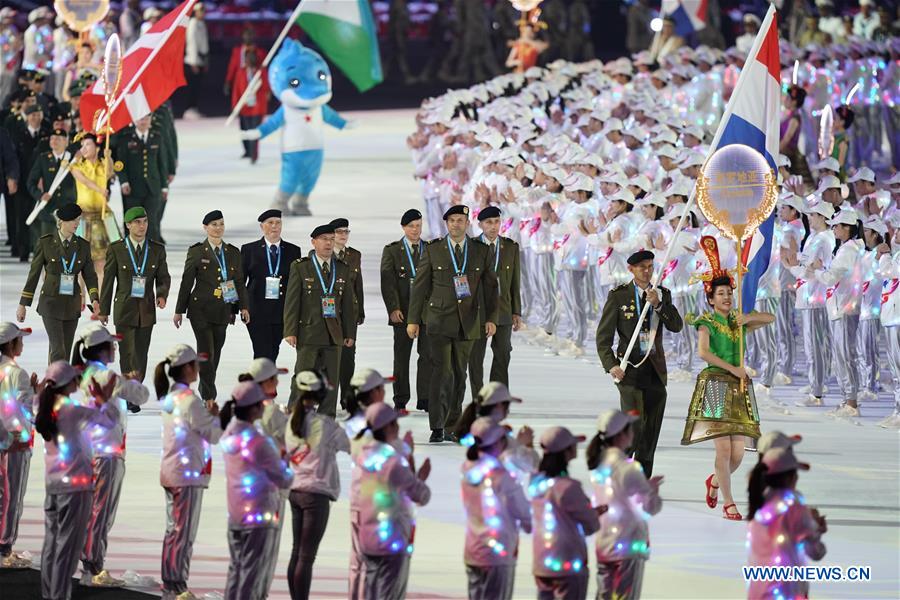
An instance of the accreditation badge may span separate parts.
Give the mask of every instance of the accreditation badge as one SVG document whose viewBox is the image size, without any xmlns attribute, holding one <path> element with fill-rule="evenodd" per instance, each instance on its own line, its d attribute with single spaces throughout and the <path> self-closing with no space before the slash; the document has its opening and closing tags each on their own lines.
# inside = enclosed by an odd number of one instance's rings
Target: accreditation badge
<svg viewBox="0 0 900 600">
<path fill-rule="evenodd" d="M 455 275 L 453 279 L 456 296 L 457 299 L 462 299 L 470 297 L 471 293 L 467 276 L 466 274 Z"/>
<path fill-rule="evenodd" d="M 272 299 L 276 300 L 279 299 L 280 291 L 281 278 L 270 276 L 265 278 L 265 299 Z"/>
<path fill-rule="evenodd" d="M 145 296 L 146 278 L 141 276 L 133 276 L 130 297 L 133 298 L 142 298 Z"/>
<path fill-rule="evenodd" d="M 646 331 L 641 331 L 639 336 L 640 350 L 641 354 L 646 354 L 650 347 L 651 343 L 650 336 L 650 332 Z"/>
<path fill-rule="evenodd" d="M 238 297 L 235 285 L 233 280 L 228 280 L 221 283 L 220 287 L 223 299 L 226 303 L 238 303 Z"/>
<path fill-rule="evenodd" d="M 59 295 L 64 296 L 74 296 L 75 279 L 75 275 L 64 273 L 60 275 Z"/>
<path fill-rule="evenodd" d="M 322 310 L 322 314 L 323 318 L 336 318 L 336 311 L 335 298 L 332 296 L 323 296 L 321 299 Z"/>
</svg>

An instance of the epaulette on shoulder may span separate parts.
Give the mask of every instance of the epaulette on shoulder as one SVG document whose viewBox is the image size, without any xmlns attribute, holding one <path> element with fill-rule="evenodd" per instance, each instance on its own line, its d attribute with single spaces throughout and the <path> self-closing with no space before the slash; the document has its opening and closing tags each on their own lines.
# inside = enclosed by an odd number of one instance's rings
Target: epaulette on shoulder
<svg viewBox="0 0 900 600">
<path fill-rule="evenodd" d="M 193 249 L 194 248 L 202 246 L 202 244 L 205 242 L 200 241 L 202 242 L 197 242 L 191 245 L 189 248 Z"/>
<path fill-rule="evenodd" d="M 302 263 L 310 260 L 309 256 L 304 256 L 299 258 L 294 262 Z"/>
<path fill-rule="evenodd" d="M 476 237 L 470 238 L 470 241 L 476 242 L 478 244 L 483 246 L 487 246 L 487 244 L 483 241 L 482 240 L 480 236 Z"/>
<path fill-rule="evenodd" d="M 626 288 L 632 282 L 627 282 L 629 283 L 624 283 L 618 286 L 614 287 L 611 291 L 615 291 Z"/>
<path fill-rule="evenodd" d="M 48 233 L 41 236 L 40 235 L 40 239 L 46 239 L 50 238 L 55 234 L 51 233 Z"/>
</svg>

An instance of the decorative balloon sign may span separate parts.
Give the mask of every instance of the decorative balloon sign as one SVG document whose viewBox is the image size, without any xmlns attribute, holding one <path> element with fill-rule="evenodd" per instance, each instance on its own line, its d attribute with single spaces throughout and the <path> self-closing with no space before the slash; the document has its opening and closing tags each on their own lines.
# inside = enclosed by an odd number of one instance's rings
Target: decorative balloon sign
<svg viewBox="0 0 900 600">
<path fill-rule="evenodd" d="M 72 30 L 80 33 L 87 32 L 96 24 L 103 20 L 109 10 L 110 4 L 109 0 L 55 0 L 54 5 L 55 11 Z"/>
</svg>

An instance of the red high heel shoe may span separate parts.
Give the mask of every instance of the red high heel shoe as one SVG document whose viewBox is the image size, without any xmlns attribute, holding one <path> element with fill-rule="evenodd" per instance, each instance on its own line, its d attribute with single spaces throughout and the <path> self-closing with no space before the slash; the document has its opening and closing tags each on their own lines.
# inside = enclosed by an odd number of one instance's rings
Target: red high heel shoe
<svg viewBox="0 0 900 600">
<path fill-rule="evenodd" d="M 717 505 L 718 500 L 717 495 L 712 495 L 711 492 L 713 489 L 718 490 L 718 486 L 715 486 L 711 484 L 714 474 L 712 474 L 705 480 L 706 488 L 706 502 L 709 508 L 714 509 Z"/>
<path fill-rule="evenodd" d="M 723 518 L 729 520 L 738 521 L 742 521 L 743 519 L 742 515 L 737 511 L 736 504 L 732 503 L 724 506 L 723 509 Z M 728 508 L 734 508 L 734 513 L 730 513 Z"/>
</svg>

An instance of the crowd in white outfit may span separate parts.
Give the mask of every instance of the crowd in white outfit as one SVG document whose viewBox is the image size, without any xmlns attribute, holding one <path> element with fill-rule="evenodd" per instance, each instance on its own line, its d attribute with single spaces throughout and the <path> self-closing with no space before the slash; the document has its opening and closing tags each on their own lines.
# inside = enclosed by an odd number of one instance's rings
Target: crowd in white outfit
<svg viewBox="0 0 900 600">
<path fill-rule="evenodd" d="M 163 409 L 160 483 L 165 490 L 167 522 L 161 556 L 163 598 L 195 599 L 187 586 L 204 491 L 213 472 L 211 446 L 218 443 L 223 451 L 227 496 L 227 536 L 231 558 L 225 591 L 227 600 L 265 599 L 274 576 L 287 502 L 292 515 L 293 544 L 287 575 L 292 598 L 309 598 L 316 554 L 328 523 L 331 503 L 341 495 L 336 454 L 349 452 L 354 464 L 350 492 L 351 550 L 348 597 L 375 600 L 404 599 L 416 534 L 415 507 L 430 501 L 428 458 L 417 469 L 412 435 L 400 435 L 399 413 L 384 402 L 386 379 L 370 368 L 355 372 L 344 425 L 316 411 L 331 386 L 321 372 L 304 370 L 295 376 L 301 399 L 288 415 L 273 400 L 281 370 L 268 358 L 255 359 L 223 407 L 204 403 L 193 388 L 203 356 L 178 343 L 157 366 L 153 379 Z M 556 425 L 540 435 L 540 454 L 534 450 L 534 432 L 527 426 L 514 433 L 504 422 L 517 399 L 499 382 L 484 385 L 459 421 L 466 457 L 462 462 L 460 485 L 466 521 L 464 560 L 470 597 L 481 600 L 513 598 L 520 532 L 533 533 L 532 571 L 538 598 L 585 598 L 589 580 L 588 536 L 594 535 L 598 598 L 640 598 L 644 568 L 650 555 L 649 519 L 662 509 L 661 476 L 648 477 L 630 455 L 635 417 L 613 408 L 598 416 L 597 431 L 585 452 L 591 480 L 587 486 L 567 474 L 584 438 Z M 42 597 L 53 600 L 70 598 L 78 559 L 84 563 L 83 585 L 112 587 L 124 585 L 102 568 L 108 532 L 114 520 L 124 472 L 127 402 L 145 403 L 149 390 L 109 369 L 114 357 L 115 337 L 97 323 L 79 334 L 76 368 L 66 361 L 53 362 L 40 382 L 15 364 L 30 330 L 4 322 L 0 326 L 0 416 L 3 568 L 26 568 L 31 560 L 13 551 L 34 435 L 44 438 L 46 484 L 44 545 L 41 566 Z M 793 456 L 792 446 L 800 439 L 773 432 L 760 438 L 760 460 L 749 482 L 751 565 L 800 565 L 823 557 L 825 522 L 794 489 L 797 469 L 809 468 Z M 750 598 L 768 597 L 777 581 L 750 591 Z"/>
<path fill-rule="evenodd" d="M 693 203 L 684 229 L 673 240 L 673 229 L 684 212 L 709 150 L 708 146 L 743 66 L 743 54 L 733 48 L 726 52 L 683 47 L 669 55 L 655 71 L 644 53 L 603 64 L 599 61 L 577 64 L 560 61 L 428 99 L 417 115 L 417 130 L 406 140 L 413 154 L 415 175 L 422 180 L 426 218 L 432 237 L 445 234 L 441 216 L 450 204 L 468 205 L 472 235 L 478 235 L 478 211 L 491 204 L 502 209 L 502 235 L 518 243 L 521 252 L 523 316 L 533 340 L 558 355 L 579 357 L 593 344 L 601 309 L 609 290 L 630 280 L 625 259 L 637 249 L 654 250 L 661 279 L 683 316 L 697 315 L 706 305 L 697 276 L 709 268 L 698 239 L 718 233 Z M 898 162 L 900 71 L 900 39 L 890 43 L 853 40 L 849 45 L 798 49 L 782 41 L 784 96 L 781 151 L 776 158 L 780 196 L 769 268 L 760 281 L 755 309 L 778 315 L 778 327 L 756 331 L 748 342 L 747 361 L 758 382 L 757 394 L 779 409 L 782 405 L 772 387 L 790 383 L 799 373 L 795 338 L 802 337 L 806 356 L 809 398 L 800 403 L 808 407 L 828 404 L 825 383 L 834 374 L 839 390 L 831 414 L 852 419 L 859 416 L 858 405 L 894 388 L 895 410 L 880 425 L 900 428 L 900 356 L 897 338 L 896 275 L 900 252 L 900 174 L 887 174 L 887 166 Z M 668 353 L 672 380 L 694 379 L 696 330 L 687 326 L 672 342 Z M 733 269 L 738 259 L 733 243 L 719 243 L 723 267 Z M 820 136 L 820 116 L 825 106 L 832 107 L 834 125 Z M 674 246 L 669 263 L 660 264 L 668 246 Z M 882 386 L 882 374 L 889 371 L 894 384 Z M 830 146 L 820 153 L 820 137 Z"/>
</svg>

